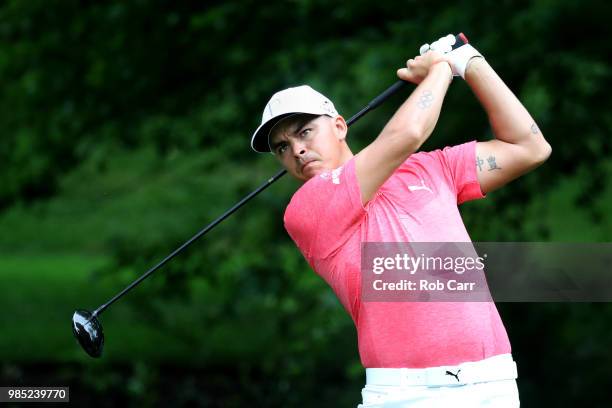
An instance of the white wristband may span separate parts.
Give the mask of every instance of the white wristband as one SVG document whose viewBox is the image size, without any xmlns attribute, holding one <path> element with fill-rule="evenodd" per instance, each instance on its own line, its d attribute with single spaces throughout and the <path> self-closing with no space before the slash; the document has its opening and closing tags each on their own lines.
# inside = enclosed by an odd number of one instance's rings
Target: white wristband
<svg viewBox="0 0 612 408">
<path fill-rule="evenodd" d="M 446 56 L 451 62 L 451 66 L 453 70 L 453 74 L 456 76 L 460 76 L 465 79 L 465 71 L 470 60 L 475 57 L 484 57 L 473 47 L 469 44 L 465 44 L 446 54 Z"/>
</svg>

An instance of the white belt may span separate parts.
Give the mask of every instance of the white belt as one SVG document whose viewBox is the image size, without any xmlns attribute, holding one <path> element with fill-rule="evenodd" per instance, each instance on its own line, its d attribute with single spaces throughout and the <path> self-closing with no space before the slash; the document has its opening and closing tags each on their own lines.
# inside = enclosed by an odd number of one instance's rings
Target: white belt
<svg viewBox="0 0 612 408">
<path fill-rule="evenodd" d="M 512 359 L 511 354 L 503 354 L 474 362 L 468 362 L 453 366 L 430 367 L 421 369 L 401 368 L 366 368 L 366 385 L 409 386 L 421 385 L 432 386 L 458 385 L 500 380 L 517 379 L 517 365 Z"/>
</svg>

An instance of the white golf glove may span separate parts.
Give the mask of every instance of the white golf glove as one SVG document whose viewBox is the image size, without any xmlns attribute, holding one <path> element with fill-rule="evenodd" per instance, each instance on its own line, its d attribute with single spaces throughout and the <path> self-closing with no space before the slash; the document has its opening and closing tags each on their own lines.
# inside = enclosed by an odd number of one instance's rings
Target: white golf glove
<svg viewBox="0 0 612 408">
<path fill-rule="evenodd" d="M 448 34 L 448 35 L 439 39 L 431 44 L 425 44 L 420 47 L 420 54 L 422 55 L 431 50 L 437 51 L 445 55 L 449 62 L 454 76 L 460 76 L 465 79 L 465 71 L 470 60 L 475 57 L 480 57 L 485 58 L 478 51 L 467 42 L 467 38 L 462 35 L 456 36 L 452 34 Z"/>
</svg>

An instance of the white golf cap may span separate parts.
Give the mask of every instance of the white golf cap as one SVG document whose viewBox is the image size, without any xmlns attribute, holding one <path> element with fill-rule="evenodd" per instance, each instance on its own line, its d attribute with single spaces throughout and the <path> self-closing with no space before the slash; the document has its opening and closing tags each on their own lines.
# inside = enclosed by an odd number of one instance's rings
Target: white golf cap
<svg viewBox="0 0 612 408">
<path fill-rule="evenodd" d="M 303 85 L 301 86 L 288 88 L 274 94 L 269 101 L 263 111 L 261 124 L 253 134 L 251 142 L 251 147 L 257 152 L 270 152 L 270 147 L 268 138 L 271 130 L 279 121 L 289 116 L 296 114 L 303 113 L 319 115 L 327 115 L 333 117 L 337 116 L 338 114 L 332 102 L 326 97 L 309 86 Z"/>
</svg>

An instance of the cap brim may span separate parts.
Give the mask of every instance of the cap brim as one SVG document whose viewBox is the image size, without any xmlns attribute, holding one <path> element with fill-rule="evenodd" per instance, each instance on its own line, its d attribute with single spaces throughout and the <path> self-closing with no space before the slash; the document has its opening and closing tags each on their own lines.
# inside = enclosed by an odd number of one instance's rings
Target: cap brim
<svg viewBox="0 0 612 408">
<path fill-rule="evenodd" d="M 259 126 L 252 136 L 251 146 L 254 151 L 262 153 L 270 152 L 269 139 L 269 134 L 272 128 L 279 122 L 287 117 L 297 114 L 292 112 L 279 115 L 271 119 L 265 123 Z"/>
</svg>

